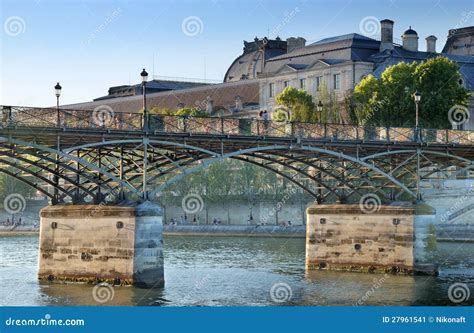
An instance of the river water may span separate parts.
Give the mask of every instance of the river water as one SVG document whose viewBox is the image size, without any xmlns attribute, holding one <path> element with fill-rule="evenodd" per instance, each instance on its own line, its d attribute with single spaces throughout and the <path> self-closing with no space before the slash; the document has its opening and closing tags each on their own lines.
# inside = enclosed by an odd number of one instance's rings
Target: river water
<svg viewBox="0 0 474 333">
<path fill-rule="evenodd" d="M 280 305 L 456 305 L 448 298 L 448 289 L 454 282 L 469 285 L 471 297 L 459 304 L 474 305 L 474 243 L 439 243 L 434 256 L 441 266 L 440 277 L 401 276 L 355 273 L 315 271 L 306 274 L 304 266 L 305 253 L 304 239 L 276 238 L 214 237 L 166 236 L 164 241 L 165 269 L 165 288 L 150 290 L 128 287 L 111 287 L 105 298 L 94 297 L 94 285 L 54 284 L 36 281 L 38 236 L 16 236 L 12 237 L 0 237 L 0 305 L 140 305 L 163 306 L 231 306 L 246 305 L 255 306 Z"/>
</svg>

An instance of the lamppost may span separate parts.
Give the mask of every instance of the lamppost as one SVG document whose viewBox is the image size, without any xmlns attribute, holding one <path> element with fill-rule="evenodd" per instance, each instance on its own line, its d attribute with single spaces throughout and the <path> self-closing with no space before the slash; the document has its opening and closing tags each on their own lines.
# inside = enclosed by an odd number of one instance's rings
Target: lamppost
<svg viewBox="0 0 474 333">
<path fill-rule="evenodd" d="M 57 100 L 57 126 L 60 127 L 60 117 L 59 102 L 59 98 L 61 94 L 61 90 L 62 88 L 58 81 L 54 88 L 55 89 L 55 93 Z"/>
<path fill-rule="evenodd" d="M 143 69 L 140 75 L 141 75 L 142 79 L 143 99 L 143 130 L 148 133 L 149 127 L 149 120 L 148 111 L 146 105 L 146 83 L 148 78 L 148 74 L 145 69 L 144 67 Z"/>
<path fill-rule="evenodd" d="M 317 203 L 320 204 L 322 203 L 322 190 L 321 186 L 322 182 L 322 164 L 320 159 L 318 163 L 319 169 L 318 176 L 319 182 L 318 186 Z M 319 124 L 322 124 L 322 117 L 323 105 L 321 100 L 319 100 L 317 106 L 316 106 L 318 114 Z M 326 133 L 323 134 L 326 135 Z"/>
<path fill-rule="evenodd" d="M 323 105 L 320 99 L 317 105 L 317 108 L 319 123 L 322 123 L 322 117 Z"/>
<path fill-rule="evenodd" d="M 421 141 L 419 129 L 419 103 L 421 99 L 421 92 L 420 94 L 417 90 L 413 95 L 416 107 L 415 124 L 415 138 L 416 142 L 420 142 Z"/>
</svg>

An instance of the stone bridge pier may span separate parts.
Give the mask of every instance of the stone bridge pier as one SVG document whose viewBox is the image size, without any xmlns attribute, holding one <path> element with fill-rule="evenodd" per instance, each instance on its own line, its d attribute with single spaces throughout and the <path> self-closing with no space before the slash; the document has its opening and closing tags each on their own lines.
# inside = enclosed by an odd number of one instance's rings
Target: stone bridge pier
<svg viewBox="0 0 474 333">
<path fill-rule="evenodd" d="M 320 205 L 315 204 L 307 208 L 306 260 L 306 270 L 338 270 L 379 273 L 437 275 L 438 271 L 435 263 L 430 262 L 430 251 L 436 247 L 435 219 L 434 209 L 425 204 L 412 205 L 408 204 L 378 205 L 365 206 L 356 204 L 344 204 Z"/>
<path fill-rule="evenodd" d="M 164 286 L 162 226 L 162 209 L 156 204 L 146 201 L 142 203 L 124 202 L 114 205 L 81 205 L 69 204 L 48 206 L 40 211 L 39 268 L 38 275 L 40 280 L 94 283 L 105 282 L 118 285 L 132 285 L 148 288 Z"/>
</svg>

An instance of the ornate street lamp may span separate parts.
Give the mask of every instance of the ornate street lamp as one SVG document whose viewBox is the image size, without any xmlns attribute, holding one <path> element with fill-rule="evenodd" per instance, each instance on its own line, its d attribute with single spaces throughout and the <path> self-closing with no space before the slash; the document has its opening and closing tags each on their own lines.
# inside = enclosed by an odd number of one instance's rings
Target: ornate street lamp
<svg viewBox="0 0 474 333">
<path fill-rule="evenodd" d="M 57 100 L 57 126 L 60 127 L 60 117 L 59 102 L 59 98 L 61 94 L 61 90 L 62 88 L 58 81 L 54 88 L 55 89 L 55 93 Z"/>
<path fill-rule="evenodd" d="M 149 126 L 148 111 L 146 105 L 146 85 L 148 78 L 148 74 L 145 69 L 144 67 L 143 69 L 140 75 L 141 75 L 142 79 L 143 99 L 143 130 L 148 133 Z"/>
<path fill-rule="evenodd" d="M 419 142 L 420 141 L 419 122 L 419 103 L 421 99 L 421 92 L 420 94 L 417 90 L 413 95 L 416 107 L 415 122 L 415 136 L 416 142 Z"/>
<path fill-rule="evenodd" d="M 317 105 L 317 108 L 319 123 L 322 123 L 322 117 L 323 105 L 320 99 Z"/>
</svg>

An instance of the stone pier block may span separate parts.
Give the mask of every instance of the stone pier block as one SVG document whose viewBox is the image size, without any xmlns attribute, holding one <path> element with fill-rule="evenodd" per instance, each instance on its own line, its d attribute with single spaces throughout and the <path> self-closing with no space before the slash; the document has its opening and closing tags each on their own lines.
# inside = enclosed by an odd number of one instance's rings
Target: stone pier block
<svg viewBox="0 0 474 333">
<path fill-rule="evenodd" d="M 81 282 L 94 283 L 103 282 L 126 285 L 131 284 L 143 287 L 160 287 L 164 285 L 162 230 L 162 208 L 150 202 L 146 202 L 139 204 L 129 202 L 116 205 L 64 205 L 48 206 L 40 211 L 40 223 L 39 266 L 38 277 L 43 280 Z"/>
<path fill-rule="evenodd" d="M 428 245 L 430 217 L 435 216 L 425 207 L 420 210 L 422 215 L 417 215 L 417 208 L 410 205 L 381 205 L 370 211 L 363 210 L 356 204 L 314 205 L 307 208 L 306 265 L 307 270 L 320 269 L 405 274 L 413 274 L 417 273 L 435 275 L 437 271 L 436 267 L 430 263 L 426 254 Z"/>
</svg>

